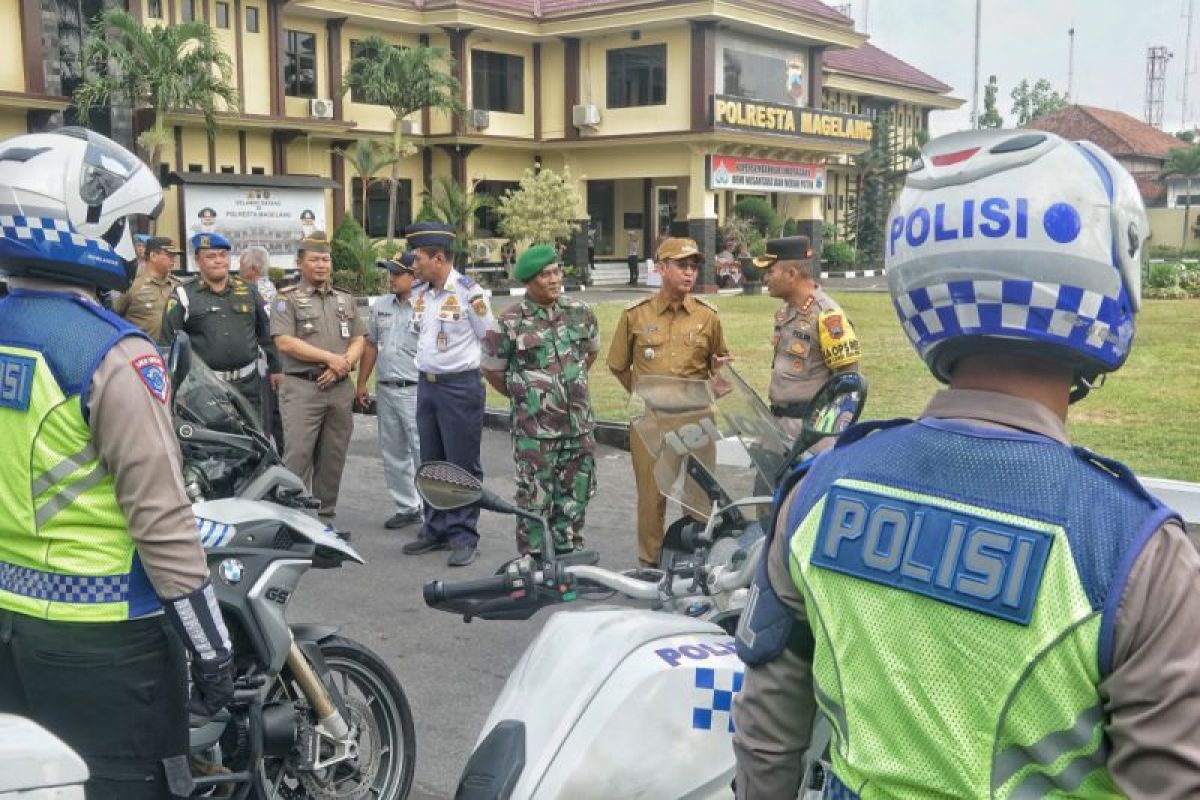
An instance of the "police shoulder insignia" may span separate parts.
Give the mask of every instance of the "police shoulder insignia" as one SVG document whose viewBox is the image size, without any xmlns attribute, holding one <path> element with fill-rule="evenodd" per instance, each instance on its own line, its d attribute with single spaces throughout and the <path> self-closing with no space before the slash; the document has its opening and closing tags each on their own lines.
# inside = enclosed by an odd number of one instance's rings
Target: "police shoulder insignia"
<svg viewBox="0 0 1200 800">
<path fill-rule="evenodd" d="M 624 307 L 624 311 L 629 311 L 634 309 L 649 301 L 652 296 L 646 296 L 627 303 Z"/>
<path fill-rule="evenodd" d="M 473 297 L 468 301 L 475 314 L 482 317 L 488 315 L 489 309 L 486 299 L 481 295 Z"/>
<path fill-rule="evenodd" d="M 157 354 L 147 354 L 134 359 L 131 363 L 139 378 L 151 393 L 155 397 L 165 404 L 168 400 L 169 390 L 169 383 L 164 363 L 161 357 Z"/>
<path fill-rule="evenodd" d="M 169 312 L 179 304 L 177 299 L 173 296 L 168 299 L 166 311 Z"/>
<path fill-rule="evenodd" d="M 838 307 L 821 313 L 818 319 L 819 342 L 825 362 L 829 368 L 834 369 L 856 363 L 861 359 L 861 347 L 853 328 L 847 321 L 843 312 Z"/>
<path fill-rule="evenodd" d="M 281 313 L 286 312 L 288 308 L 288 304 L 286 300 L 281 298 L 276 301 L 275 306 L 275 310 Z"/>
<path fill-rule="evenodd" d="M 715 312 L 719 312 L 719 308 L 710 301 L 698 296 L 693 296 L 694 300 L 703 306 Z"/>
</svg>

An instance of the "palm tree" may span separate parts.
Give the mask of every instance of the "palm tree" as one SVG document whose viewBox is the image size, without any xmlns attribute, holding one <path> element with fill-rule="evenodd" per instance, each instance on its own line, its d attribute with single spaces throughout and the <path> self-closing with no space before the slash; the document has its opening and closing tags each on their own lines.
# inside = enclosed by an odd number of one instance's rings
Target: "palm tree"
<svg viewBox="0 0 1200 800">
<path fill-rule="evenodd" d="M 1200 145 L 1170 150 L 1161 174 L 1161 178 L 1180 177 L 1186 179 L 1185 200 L 1185 212 L 1180 247 L 1181 251 L 1186 248 L 1190 214 L 1192 191 L 1192 180 L 1200 175 Z"/>
<path fill-rule="evenodd" d="M 469 192 L 448 176 L 438 176 L 435 180 L 434 191 L 423 193 L 423 203 L 428 205 L 436 219 L 454 228 L 456 236 L 453 248 L 456 266 L 460 267 L 465 264 L 472 224 L 478 210 L 493 207 L 496 203 L 490 196 L 474 193 L 474 185 Z"/>
<path fill-rule="evenodd" d="M 378 35 L 373 35 L 359 44 L 344 79 L 344 92 L 354 92 L 365 103 L 387 106 L 394 114 L 392 146 L 395 153 L 403 153 L 403 119 L 426 108 L 458 113 L 464 108 L 460 95 L 462 89 L 452 73 L 453 59 L 446 49 L 434 47 L 396 47 Z M 393 239 L 400 165 L 398 160 L 392 164 L 387 235 L 389 240 Z"/>
<path fill-rule="evenodd" d="M 368 226 L 368 188 L 382 179 L 377 176 L 385 169 L 395 165 L 401 160 L 402 155 L 393 150 L 391 143 L 381 143 L 366 139 L 360 139 L 348 148 L 334 148 L 332 152 L 350 166 L 360 181 L 361 218 L 359 221 L 365 232 Z"/>
<path fill-rule="evenodd" d="M 163 147 L 170 139 L 165 123 L 166 113 L 179 109 L 199 110 L 203 115 L 209 139 L 215 136 L 219 101 L 227 109 L 237 109 L 238 95 L 232 81 L 232 64 L 209 24 L 199 21 L 144 27 L 126 11 L 111 7 L 93 21 L 83 57 L 85 68 L 96 76 L 77 87 L 73 100 L 80 117 L 86 119 L 93 108 L 110 104 L 114 98 L 123 98 L 134 110 L 147 107 L 153 111 L 152 127 L 138 136 L 137 142 L 148 165 L 156 171 Z"/>
</svg>

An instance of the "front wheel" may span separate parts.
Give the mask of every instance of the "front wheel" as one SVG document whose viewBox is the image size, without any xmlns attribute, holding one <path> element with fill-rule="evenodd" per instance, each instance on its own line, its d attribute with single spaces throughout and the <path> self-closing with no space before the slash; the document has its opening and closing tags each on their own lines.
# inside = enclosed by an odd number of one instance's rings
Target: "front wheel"
<svg viewBox="0 0 1200 800">
<path fill-rule="evenodd" d="M 372 651 L 353 640 L 332 636 L 319 642 L 319 647 L 329 671 L 329 676 L 341 694 L 357 734 L 358 752 L 356 758 L 319 770 L 297 769 L 295 758 L 265 758 L 258 769 L 257 796 L 263 800 L 361 800 L 404 800 L 409 793 L 414 775 L 416 746 L 413 717 L 402 687 L 387 665 Z M 306 710 L 309 723 L 315 722 L 303 696 L 286 671 L 277 680 L 266 702 L 288 700 Z"/>
</svg>

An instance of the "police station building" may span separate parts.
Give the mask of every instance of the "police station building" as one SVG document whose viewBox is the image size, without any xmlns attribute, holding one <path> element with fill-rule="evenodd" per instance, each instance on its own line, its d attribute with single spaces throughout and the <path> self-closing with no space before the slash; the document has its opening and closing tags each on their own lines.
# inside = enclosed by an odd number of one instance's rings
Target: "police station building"
<svg viewBox="0 0 1200 800">
<path fill-rule="evenodd" d="M 400 123 L 417 153 L 403 161 L 397 224 L 408 223 L 437 176 L 447 176 L 478 193 L 500 196 L 530 167 L 570 168 L 585 200 L 578 217 L 591 223 L 596 258 L 626 259 L 631 232 L 645 256 L 661 232 L 692 235 L 713 256 L 717 226 L 740 197 L 763 196 L 816 240 L 825 221 L 843 228 L 853 211 L 861 182 L 852 159 L 867 148 L 878 115 L 891 113 L 897 154 L 926 126 L 933 111 L 961 106 L 946 85 L 867 42 L 852 20 L 817 0 L 689 0 L 675 4 L 637 0 L 259 0 L 128 0 L 129 10 L 147 26 L 206 19 L 231 56 L 240 105 L 221 117 L 216 139 L 208 139 L 199 115 L 182 110 L 167 115 L 174 141 L 163 150 L 162 172 L 172 186 L 159 230 L 181 240 L 198 231 L 216 228 L 239 244 L 265 243 L 279 264 L 305 229 L 332 229 L 348 210 L 360 217 L 361 181 L 332 150 L 363 138 L 389 138 L 393 125 L 391 112 L 343 92 L 343 77 L 359 41 L 377 32 L 399 46 L 436 45 L 451 51 L 468 111 L 458 116 L 424 112 Z M 6 18 L 21 21 L 0 32 L 13 56 L 0 65 L 0 135 L 56 124 L 82 71 L 76 68 L 85 28 L 79 22 L 99 12 L 103 0 L 0 0 Z M 127 142 L 149 122 L 144 114 L 117 107 L 92 119 L 92 127 Z M 366 193 L 368 233 L 383 236 L 387 221 L 387 185 L 376 183 Z M 485 210 L 476 219 L 476 236 L 494 234 L 497 220 Z M 576 261 L 585 253 L 586 236 L 573 243 Z"/>
</svg>

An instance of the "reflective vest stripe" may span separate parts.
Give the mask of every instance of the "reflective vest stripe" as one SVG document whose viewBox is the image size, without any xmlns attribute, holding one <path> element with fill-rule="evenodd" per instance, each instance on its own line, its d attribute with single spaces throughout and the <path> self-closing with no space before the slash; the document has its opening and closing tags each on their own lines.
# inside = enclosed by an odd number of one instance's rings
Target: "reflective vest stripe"
<svg viewBox="0 0 1200 800">
<path fill-rule="evenodd" d="M 92 470 L 73 483 L 67 486 L 36 509 L 35 518 L 36 524 L 39 529 L 43 527 L 47 521 L 81 495 L 99 484 L 108 474 L 103 464 L 97 462 Z"/>
<path fill-rule="evenodd" d="M 0 561 L 0 590 L 30 598 L 54 602 L 78 604 L 123 603 L 128 601 L 130 578 L 128 574 L 105 576 L 79 576 L 48 572 Z"/>
<path fill-rule="evenodd" d="M 63 460 L 35 480 L 32 485 L 32 497 L 38 497 L 46 491 L 87 463 L 96 458 L 97 454 L 90 441 L 84 448 L 77 453 Z"/>
<path fill-rule="evenodd" d="M 1011 794 L 1012 798 L 1042 797 L 1052 792 L 1073 792 L 1096 769 L 1104 767 L 1107 759 L 1107 751 L 1104 746 L 1075 758 L 1056 775 L 1049 775 L 1044 771 L 1051 769 L 1057 761 L 1067 754 L 1090 747 L 1103 723 L 1104 711 L 1099 704 L 1082 711 L 1071 728 L 1052 732 L 1029 746 L 1010 745 L 996 757 L 993 768 L 992 791 L 996 792 L 1015 775 L 1027 766 L 1032 765 L 1043 770 L 1031 773 L 1018 784 Z"/>
</svg>

